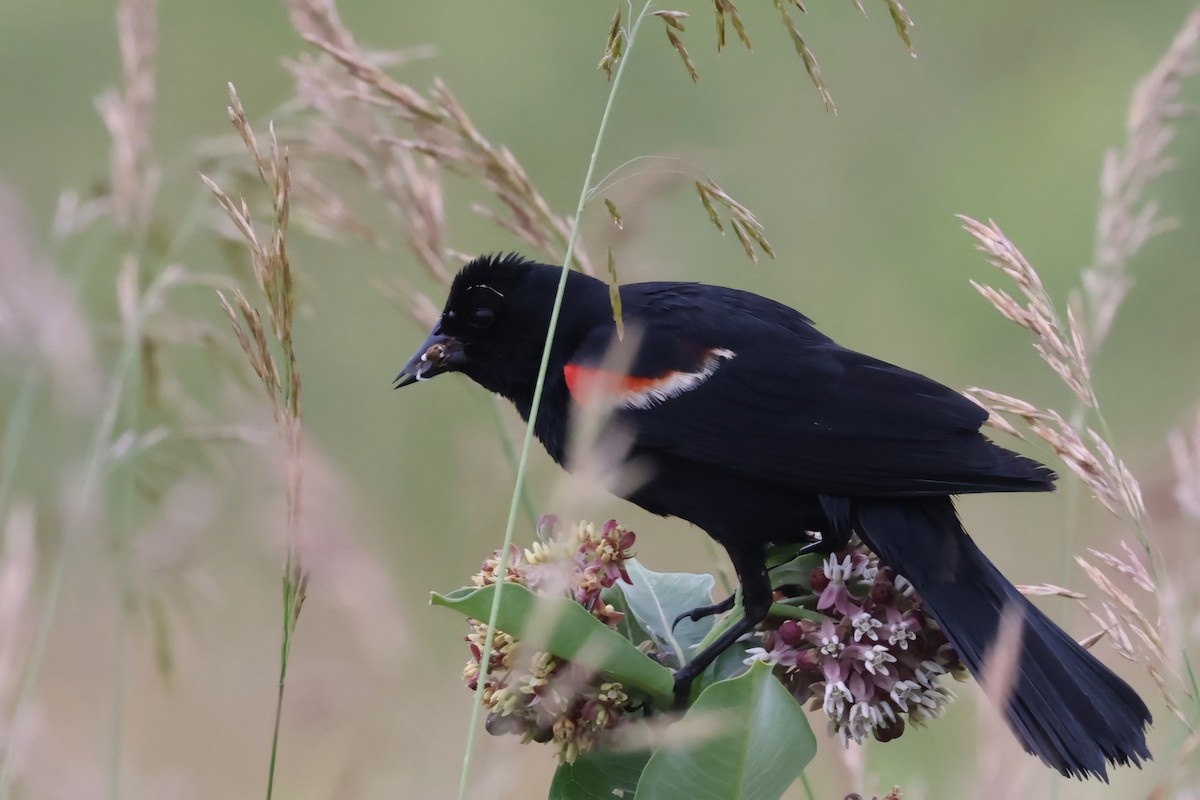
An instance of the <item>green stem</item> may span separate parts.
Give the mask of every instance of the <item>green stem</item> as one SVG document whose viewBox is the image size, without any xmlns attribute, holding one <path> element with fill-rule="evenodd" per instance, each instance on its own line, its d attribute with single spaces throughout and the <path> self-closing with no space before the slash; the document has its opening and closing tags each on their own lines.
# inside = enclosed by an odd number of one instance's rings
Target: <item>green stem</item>
<svg viewBox="0 0 1200 800">
<path fill-rule="evenodd" d="M 113 690 L 110 709 L 110 744 L 107 789 L 108 800 L 117 800 L 121 797 L 120 786 L 124 722 L 126 651 L 129 619 L 134 611 L 134 584 L 130 559 L 130 544 L 131 530 L 134 523 L 134 469 L 136 464 L 131 463 L 125 466 L 126 476 L 121 485 L 121 502 L 120 515 L 112 536 L 112 556 L 117 586 L 118 617 L 114 638 Z M 125 429 L 136 434 L 140 431 L 142 404 L 142 368 L 140 341 L 125 393 L 126 414 Z"/>
<path fill-rule="evenodd" d="M 596 164 L 620 84 L 632 52 L 638 30 L 652 3 L 648 0 L 630 28 L 625 52 L 617 66 L 587 168 L 572 224 L 540 362 L 534 394 L 523 440 L 500 559 L 495 574 L 505 575 L 535 426 L 540 406 L 555 331 L 557 326 L 569 270 L 579 234 L 579 225 L 590 191 Z M 466 800 L 477 732 L 479 728 L 488 670 L 493 650 L 494 638 L 504 582 L 497 583 L 489 615 L 476 690 L 474 694 L 458 795 L 459 800 Z"/>
<path fill-rule="evenodd" d="M 144 310 L 139 308 L 132 327 L 119 355 L 115 372 L 102 413 L 90 446 L 79 496 L 85 505 L 89 505 L 100 480 L 100 473 L 110 454 L 112 437 L 118 418 L 127 377 L 139 354 Z M 23 722 L 40 673 L 64 580 L 69 556 L 78 538 L 77 531 L 67 530 L 54 562 L 45 594 L 42 615 L 38 623 L 31 652 L 20 685 L 17 699 L 10 719 L 12 730 L 17 731 Z M 0 770 L 0 800 L 7 800 L 11 795 L 13 748 L 6 748 Z"/>
<path fill-rule="evenodd" d="M 506 459 L 515 471 L 519 462 L 518 454 L 513 440 L 505 424 L 502 407 L 501 408 L 502 399 L 497 395 L 492 395 L 490 406 L 500 439 L 503 452 Z M 531 529 L 536 529 L 537 525 L 536 507 L 527 484 L 521 482 L 520 486 L 521 496 L 521 504 L 529 520 Z"/>
<path fill-rule="evenodd" d="M 800 780 L 806 796 L 807 800 L 815 800 L 815 794 L 809 780 L 806 772 L 802 771 L 800 776 Z"/>
<path fill-rule="evenodd" d="M 123 715 L 126 692 L 125 676 L 127 624 L 130 611 L 127 605 L 127 597 L 122 587 L 119 603 L 114 644 L 113 687 L 110 709 L 110 743 L 108 775 L 106 797 L 116 800 L 121 796 L 120 789 L 121 765 L 123 745 L 124 723 Z M 122 573 L 122 583 L 128 582 L 128 575 L 122 567 L 117 567 Z"/>
<path fill-rule="evenodd" d="M 298 588 L 293 580 L 291 556 L 285 566 L 285 576 L 283 582 L 283 591 L 284 627 L 281 645 L 280 668 L 269 763 L 269 769 L 266 800 L 271 800 L 273 795 L 283 703 L 290 650 L 296 615 L 295 606 Z"/>
<path fill-rule="evenodd" d="M 90 447 L 84 474 L 82 496 L 86 504 L 97 481 L 110 447 L 122 400 L 126 393 L 125 379 L 139 359 L 145 309 L 139 309 L 130 339 L 123 343 L 108 397 Z M 38 680 L 64 579 L 70 551 L 76 537 L 69 530 L 61 544 L 50 574 L 44 598 L 42 614 L 37 624 L 30 656 L 22 674 L 17 697 L 10 719 L 13 731 L 22 722 Z M 44 365 L 36 363 L 28 368 L 13 406 L 0 446 L 0 509 L 7 507 L 15 481 L 15 471 L 39 392 L 46 378 Z M 70 283 L 73 297 L 78 298 L 86 291 L 87 281 L 104 250 L 104 237 L 86 238 L 82 254 L 75 258 Z M 168 261 L 191 234 L 200 220 L 200 200 L 208 195 L 206 191 L 198 190 L 163 259 Z M 6 749 L 0 767 L 0 800 L 9 800 L 12 789 L 12 749 Z M 117 788 L 115 773 L 109 775 L 110 797 Z M 120 745 L 115 741 L 110 759 L 120 759 Z M 145 254 L 145 242 L 139 238 L 134 251 Z M 114 735 L 120 735 L 120 720 L 114 720 Z M 118 649 L 118 665 L 123 664 L 124 654 Z M 123 684 L 117 688 L 122 695 Z"/>
<path fill-rule="evenodd" d="M 1193 701 L 1200 705 L 1200 684 L 1197 679 L 1197 675 L 1192 663 L 1189 652 L 1184 648 L 1183 653 L 1184 666 L 1188 677 L 1191 689 Z"/>
<path fill-rule="evenodd" d="M 25 436 L 29 429 L 36 398 L 44 377 L 44 367 L 39 363 L 34 363 L 28 367 L 20 390 L 13 404 L 0 448 L 0 510 L 7 507 L 15 481 L 16 469 Z"/>
</svg>

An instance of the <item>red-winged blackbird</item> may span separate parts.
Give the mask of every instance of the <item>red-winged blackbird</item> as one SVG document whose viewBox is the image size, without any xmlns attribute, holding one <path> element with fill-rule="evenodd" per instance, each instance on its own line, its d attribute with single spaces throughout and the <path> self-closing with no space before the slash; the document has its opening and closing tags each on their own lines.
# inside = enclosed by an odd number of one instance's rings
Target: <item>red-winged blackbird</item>
<svg viewBox="0 0 1200 800">
<path fill-rule="evenodd" d="M 1067 776 L 1106 778 L 1106 761 L 1126 765 L 1150 758 L 1144 730 L 1152 715 L 1135 692 L 1026 600 L 980 551 L 959 522 L 951 496 L 964 493 L 1050 491 L 1056 476 L 1046 466 L 997 446 L 978 431 L 987 415 L 977 404 L 929 378 L 839 346 L 795 310 L 752 293 L 694 283 L 652 282 L 621 286 L 620 295 L 631 352 L 620 375 L 610 375 L 606 396 L 613 423 L 630 434 L 629 457 L 650 468 L 626 498 L 654 514 L 679 517 L 702 528 L 725 548 L 740 577 L 745 618 L 676 673 L 676 696 L 685 697 L 691 682 L 722 651 L 764 619 L 773 600 L 765 553 L 770 544 L 805 543 L 808 549 L 827 552 L 842 548 L 854 532 L 888 565 L 911 582 L 967 667 L 978 676 L 1005 609 L 1017 609 L 1023 620 L 1020 657 L 1006 709 L 1007 720 L 1024 747 Z M 507 399 L 528 419 L 560 269 L 513 256 L 476 258 L 456 276 L 440 322 L 395 381 L 398 387 L 454 370 Z M 565 463 L 569 421 L 611 362 L 605 358 L 617 340 L 607 284 L 577 272 L 569 275 L 534 431 L 554 460 Z M 694 611 L 696 617 L 729 607 L 719 604 Z"/>
</svg>

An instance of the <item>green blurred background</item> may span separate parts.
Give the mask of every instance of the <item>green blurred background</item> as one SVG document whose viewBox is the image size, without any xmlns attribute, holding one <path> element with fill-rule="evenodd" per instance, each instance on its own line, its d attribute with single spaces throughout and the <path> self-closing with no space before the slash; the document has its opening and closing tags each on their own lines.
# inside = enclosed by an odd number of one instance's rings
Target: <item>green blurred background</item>
<svg viewBox="0 0 1200 800">
<path fill-rule="evenodd" d="M 812 3 L 800 22 L 838 105 L 838 115 L 827 115 L 768 3 L 742 3 L 754 53 L 735 44 L 716 54 L 709 3 L 677 4 L 694 15 L 684 36 L 702 77 L 694 87 L 654 20 L 634 51 L 599 165 L 602 173 L 640 154 L 673 154 L 693 161 L 760 217 L 779 259 L 754 265 L 711 227 L 687 180 L 636 206 L 640 231 L 617 249 L 622 279 L 698 279 L 753 290 L 801 308 L 840 342 L 961 386 L 981 385 L 1067 411 L 1072 397 L 1031 350 L 1028 336 L 994 312 L 968 285 L 969 278 L 1004 286 L 953 219 L 956 212 L 997 221 L 1037 267 L 1054 297 L 1064 301 L 1091 257 L 1101 155 L 1121 140 L 1130 90 L 1161 55 L 1193 5 L 1188 0 L 929 3 L 911 3 L 917 59 L 907 57 L 881 2 L 863 20 L 850 2 Z M 281 743 L 279 797 L 446 797 L 457 784 L 471 698 L 458 678 L 466 653 L 459 619 L 427 605 L 428 592 L 460 586 L 501 539 L 513 474 L 499 444 L 489 398 L 464 380 L 444 379 L 394 395 L 388 383 L 423 335 L 377 291 L 373 282 L 400 273 L 423 285 L 411 255 L 294 238 L 303 310 L 297 333 L 307 432 L 324 465 L 308 477 L 315 510 L 309 524 L 332 544 L 315 552 L 313 583 L 297 633 Z M 272 488 L 235 455 L 212 471 L 200 504 L 139 536 L 171 536 L 171 525 L 194 526 L 185 566 L 151 590 L 168 608 L 173 666 L 167 679 L 154 664 L 152 627 L 140 612 L 123 623 L 104 536 L 82 543 L 72 560 L 34 704 L 34 721 L 20 769 L 22 797 L 100 797 L 111 769 L 114 718 L 121 723 L 121 797 L 256 797 L 265 779 L 278 658 L 279 542 L 265 521 L 227 498 L 227 486 Z M 387 50 L 432 45 L 436 54 L 397 73 L 418 88 L 441 76 L 491 139 L 510 147 L 557 210 L 573 209 L 608 87 L 596 68 L 614 5 L 600 2 L 346 3 L 341 14 L 365 45 Z M 1134 265 L 1137 282 L 1096 365 L 1095 380 L 1118 446 L 1141 480 L 1164 537 L 1180 533 L 1165 440 L 1170 428 L 1189 424 L 1200 392 L 1196 355 L 1200 285 L 1200 128 L 1186 121 L 1172 150 L 1179 163 L 1152 191 L 1183 225 L 1144 250 Z M 28 203 L 40 238 L 46 239 L 59 193 L 105 180 L 109 141 L 91 100 L 120 79 L 112 3 L 9 0 L 0 11 L 0 177 Z M 262 120 L 291 94 L 281 57 L 304 50 L 280 2 L 163 2 L 154 147 L 166 171 L 158 210 L 177 220 L 201 198 L 195 153 L 201 140 L 227 132 L 225 82 L 235 82 L 252 119 Z M 1016 750 L 1009 740 L 980 738 L 975 686 L 964 686 L 947 720 L 865 751 L 868 794 L 902 784 L 913 798 L 977 796 L 980 752 Z M 1052 581 L 1087 590 L 1083 576 L 1067 568 L 1062 535 L 1070 499 L 1055 497 L 974 498 L 962 503 L 969 528 L 1017 582 Z M 44 414 L 23 464 L 22 489 L 38 501 L 43 579 L 62 539 L 61 482 L 86 449 L 86 427 L 60 427 Z M 640 559 L 659 570 L 711 570 L 715 561 L 701 534 L 613 500 L 588 508 L 598 520 L 616 516 L 639 531 Z M 477 796 L 523 798 L 542 794 L 552 768 L 549 751 L 483 736 L 476 766 Z M 1013 756 L 1034 797 L 1143 797 L 1161 772 L 1119 773 L 1112 787 L 1060 783 L 1031 761 Z M 518 244 L 476 217 L 450 192 L 447 211 L 452 243 L 468 253 L 513 248 Z M 98 330 L 113 325 L 115 248 L 101 248 L 84 299 Z M 823 738 L 812 774 L 819 798 L 839 798 L 856 787 L 835 740 Z M 1131 531 L 1085 501 L 1077 546 L 1110 546 Z M 196 234 L 178 260 L 199 271 L 225 269 L 210 236 Z M 185 291 L 182 306 L 232 340 L 209 289 Z M 184 353 L 180 371 L 185 389 L 209 398 L 212 366 Z M 557 486 L 558 470 L 538 451 L 530 484 L 541 505 Z M 585 230 L 598 260 L 608 236 L 603 209 L 591 208 Z M 1061 599 L 1046 606 L 1080 637 L 1093 625 Z M 1156 749 L 1167 754 L 1178 735 L 1158 700 Z M 1150 697 L 1155 692 L 1140 670 L 1115 664 Z M 1195 584 L 1200 576 L 1181 560 L 1177 578 Z M 273 494 L 260 498 L 278 516 L 282 503 Z"/>
</svg>

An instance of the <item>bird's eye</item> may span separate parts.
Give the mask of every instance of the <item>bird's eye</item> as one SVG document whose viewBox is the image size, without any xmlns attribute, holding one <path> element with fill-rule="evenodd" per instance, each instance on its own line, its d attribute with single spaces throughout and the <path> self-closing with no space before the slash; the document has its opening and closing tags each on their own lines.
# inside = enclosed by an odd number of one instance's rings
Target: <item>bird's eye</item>
<svg viewBox="0 0 1200 800">
<path fill-rule="evenodd" d="M 484 308 L 476 310 L 473 314 L 471 320 L 471 326 L 477 329 L 482 329 L 486 328 L 492 324 L 494 317 L 493 313 L 490 309 Z"/>
</svg>

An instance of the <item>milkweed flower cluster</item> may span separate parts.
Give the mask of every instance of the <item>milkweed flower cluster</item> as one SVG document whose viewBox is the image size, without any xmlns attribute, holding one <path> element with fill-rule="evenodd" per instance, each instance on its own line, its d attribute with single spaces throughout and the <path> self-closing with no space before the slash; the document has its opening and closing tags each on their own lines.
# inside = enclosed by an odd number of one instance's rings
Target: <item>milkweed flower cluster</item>
<svg viewBox="0 0 1200 800">
<path fill-rule="evenodd" d="M 941 684 L 944 676 L 965 677 L 965 670 L 941 629 L 924 611 L 922 602 L 910 583 L 883 564 L 856 539 L 849 547 L 820 561 L 807 555 L 795 564 L 820 565 L 791 571 L 788 585 L 777 590 L 776 601 L 796 607 L 798 619 L 770 618 L 749 643 L 745 664 L 766 661 L 797 700 L 826 715 L 830 732 L 845 743 L 860 742 L 868 735 L 885 742 L 900 736 L 908 724 L 919 725 L 942 714 L 955 695 Z M 524 741 L 552 743 L 560 760 L 569 763 L 601 744 L 614 729 L 639 717 L 629 713 L 639 702 L 624 685 L 581 665 L 555 656 L 497 630 L 482 699 L 488 711 L 486 727 L 491 734 L 516 734 Z M 511 546 L 504 573 L 500 572 L 501 550 L 491 553 L 471 582 L 477 588 L 503 581 L 520 584 L 542 597 L 571 598 L 608 627 L 616 628 L 625 615 L 606 601 L 606 591 L 621 582 L 632 586 L 627 567 L 636 535 L 612 520 L 599 527 L 587 521 L 563 528 L 552 515 L 539 521 L 539 541 L 526 550 Z M 473 692 L 479 684 L 487 625 L 470 618 L 467 640 L 471 656 L 463 671 L 463 680 Z M 633 643 L 644 651 L 656 646 L 649 640 Z"/>
<path fill-rule="evenodd" d="M 938 625 L 924 613 L 922 602 L 909 582 L 880 563 L 879 559 L 856 540 L 847 550 L 831 555 L 811 575 L 808 587 L 800 587 L 799 605 L 823 615 L 824 619 L 789 619 L 763 632 L 761 646 L 748 649 L 747 664 L 762 660 L 774 666 L 778 676 L 801 702 L 811 701 L 810 710 L 822 710 L 828 719 L 830 732 L 846 742 L 861 742 L 868 734 L 884 742 L 901 736 L 907 723 L 918 725 L 941 715 L 955 695 L 940 684 L 944 675 L 964 676 L 966 671 Z"/>
<path fill-rule="evenodd" d="M 621 683 L 606 680 L 589 669 L 542 651 L 528 652 L 510 634 L 497 630 L 482 699 L 489 712 L 486 727 L 491 734 L 519 734 L 524 741 L 552 742 L 561 761 L 573 762 L 579 753 L 593 749 L 604 734 L 619 726 L 630 700 Z M 587 521 L 562 531 L 556 518 L 547 516 L 539 524 L 540 541 L 527 550 L 511 547 L 503 580 L 525 586 L 543 597 L 570 597 L 611 628 L 616 626 L 624 615 L 602 600 L 602 592 L 620 580 L 630 583 L 625 565 L 637 536 L 611 520 L 599 528 Z M 486 624 L 471 618 L 466 638 L 472 654 L 462 673 L 469 689 L 477 689 L 486 632 Z M 496 550 L 472 579 L 474 586 L 481 587 L 497 583 L 501 551 Z"/>
</svg>

